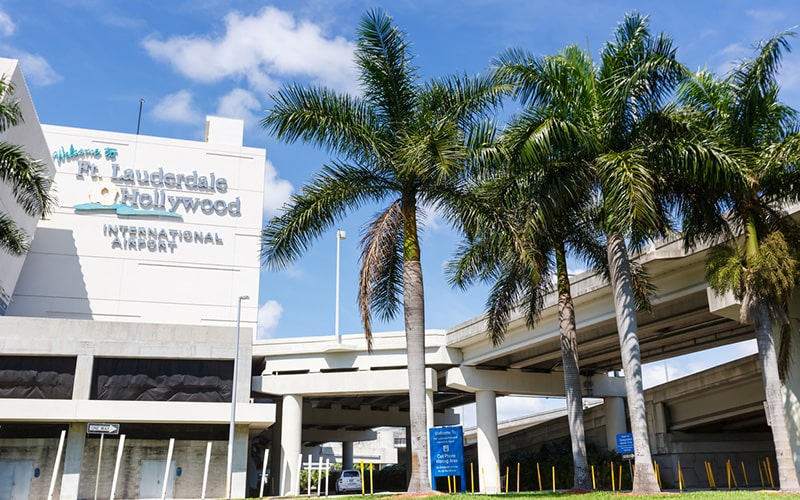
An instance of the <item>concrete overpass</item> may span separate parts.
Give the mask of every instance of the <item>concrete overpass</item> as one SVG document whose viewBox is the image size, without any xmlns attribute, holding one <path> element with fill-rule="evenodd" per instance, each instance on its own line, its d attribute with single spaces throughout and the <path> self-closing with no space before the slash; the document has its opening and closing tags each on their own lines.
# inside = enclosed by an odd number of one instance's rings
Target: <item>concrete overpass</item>
<svg viewBox="0 0 800 500">
<path fill-rule="evenodd" d="M 365 341 L 359 336 L 345 336 L 340 344 L 327 337 L 259 341 L 253 346 L 254 367 L 253 394 L 281 404 L 281 430 L 273 429 L 273 443 L 280 442 L 281 454 L 274 450 L 273 470 L 280 470 L 284 485 L 294 484 L 296 461 L 278 458 L 296 456 L 313 429 L 318 439 L 325 437 L 319 431 L 326 430 L 333 442 L 342 430 L 362 430 L 381 425 L 408 426 L 408 408 L 405 345 L 403 332 L 376 335 L 373 354 L 367 354 Z M 429 426 L 455 423 L 451 408 L 476 401 L 478 422 L 478 455 L 480 466 L 493 471 L 499 458 L 495 397 L 506 395 L 564 395 L 555 293 L 550 295 L 535 329 L 528 328 L 521 314 L 510 320 L 504 343 L 495 347 L 488 338 L 485 320 L 481 315 L 445 331 L 428 331 L 426 351 Z M 704 281 L 706 248 L 686 254 L 678 237 L 656 243 L 637 257 L 656 287 L 651 312 L 639 313 L 639 336 L 643 363 L 647 363 L 753 338 L 752 327 L 738 322 L 738 305 L 731 296 L 717 298 Z M 581 372 L 585 375 L 584 396 L 604 399 L 607 447 L 615 448 L 615 434 L 626 431 L 623 378 L 608 375 L 622 369 L 610 287 L 597 274 L 585 273 L 573 278 L 572 287 L 576 308 Z M 789 424 L 790 434 L 800 435 L 797 381 L 800 377 L 796 366 L 787 385 L 787 414 L 794 418 Z M 495 478 L 488 478 L 481 491 L 498 492 Z M 797 465 L 800 442 L 792 443 Z M 287 485 L 280 492 L 292 492 Z"/>
</svg>

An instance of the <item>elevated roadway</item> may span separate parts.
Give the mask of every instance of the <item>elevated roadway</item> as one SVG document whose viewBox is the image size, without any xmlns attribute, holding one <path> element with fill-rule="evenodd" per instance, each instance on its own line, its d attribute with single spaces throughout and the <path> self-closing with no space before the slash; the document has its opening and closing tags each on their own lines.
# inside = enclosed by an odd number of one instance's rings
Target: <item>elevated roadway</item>
<svg viewBox="0 0 800 500">
<path fill-rule="evenodd" d="M 408 408 L 405 340 L 402 331 L 375 335 L 373 353 L 368 355 L 364 339 L 359 335 L 344 336 L 339 344 L 333 337 L 313 337 L 259 341 L 254 344 L 253 396 L 282 404 L 282 438 L 273 432 L 273 442 L 279 442 L 287 457 L 300 452 L 303 444 L 311 445 L 310 432 L 318 439 L 323 439 L 327 430 L 332 441 L 340 431 L 361 431 L 381 425 L 408 426 Z M 481 315 L 445 330 L 429 331 L 426 336 L 428 426 L 454 424 L 457 420 L 452 408 L 477 401 L 479 457 L 483 466 L 493 470 L 499 456 L 495 400 L 499 396 L 517 394 L 545 396 L 564 394 L 556 295 L 551 293 L 534 328 L 529 328 L 521 313 L 511 317 L 503 344 L 495 347 L 488 337 L 485 318 Z M 731 296 L 716 296 L 704 280 L 707 247 L 685 252 L 679 236 L 655 243 L 635 257 L 648 274 L 655 290 L 651 300 L 652 311 L 638 313 L 640 347 L 643 364 L 754 338 L 752 326 L 738 322 L 739 306 Z M 584 396 L 605 399 L 607 447 L 615 448 L 615 434 L 626 431 L 621 357 L 610 286 L 596 273 L 584 273 L 572 278 Z M 788 415 L 800 414 L 795 395 L 800 372 L 789 380 L 787 402 Z M 282 480 L 291 484 L 295 475 L 289 459 L 282 462 L 276 456 L 273 467 L 282 469 Z M 302 422 L 299 429 L 285 430 L 290 421 Z M 488 483 L 483 491 L 496 492 L 499 485 Z M 790 433 L 800 428 L 796 422 L 790 422 Z M 291 433 L 291 447 L 284 442 Z M 800 443 L 793 443 L 795 451 L 800 449 Z"/>
</svg>

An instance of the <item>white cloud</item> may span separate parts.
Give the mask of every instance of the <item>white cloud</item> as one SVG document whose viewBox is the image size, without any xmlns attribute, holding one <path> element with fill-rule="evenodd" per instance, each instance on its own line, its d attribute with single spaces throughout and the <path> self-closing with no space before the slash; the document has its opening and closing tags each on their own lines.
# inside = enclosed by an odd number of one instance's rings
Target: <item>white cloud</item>
<svg viewBox="0 0 800 500">
<path fill-rule="evenodd" d="M 238 118 L 244 120 L 246 126 L 252 126 L 255 122 L 257 118 L 256 112 L 264 108 L 252 93 L 244 89 L 236 88 L 219 99 L 216 115 L 231 118 Z"/>
<path fill-rule="evenodd" d="M 35 85 L 42 86 L 50 85 L 60 81 L 64 78 L 52 68 L 44 57 L 24 52 L 17 52 L 16 57 L 20 60 L 20 64 L 27 80 Z"/>
<path fill-rule="evenodd" d="M 282 315 L 283 309 L 281 304 L 274 300 L 269 300 L 258 308 L 258 321 L 257 338 L 269 338 L 273 329 L 277 326 Z"/>
<path fill-rule="evenodd" d="M 250 17 L 233 11 L 224 17 L 225 29 L 221 35 L 197 35 L 173 36 L 164 40 L 152 35 L 141 42 L 152 58 L 169 63 L 176 71 L 193 80 L 206 83 L 214 82 L 227 78 L 242 78 L 247 80 L 251 88 L 260 91 L 269 91 L 274 88 L 274 81 L 282 77 L 297 78 L 306 78 L 315 83 L 343 90 L 354 90 L 357 81 L 353 61 L 354 44 L 342 37 L 326 38 L 320 26 L 306 20 L 298 20 L 290 13 L 268 6 Z"/>
<path fill-rule="evenodd" d="M 47 86 L 61 81 L 63 77 L 53 69 L 46 59 L 40 56 L 20 50 L 10 45 L 4 44 L 0 44 L 0 51 L 7 57 L 18 59 L 20 62 L 20 66 L 27 82 L 32 85 L 41 86 Z"/>
<path fill-rule="evenodd" d="M 766 24 L 774 24 L 779 22 L 783 22 L 786 18 L 787 14 L 778 10 L 764 9 L 751 9 L 749 10 L 745 10 L 745 14 L 752 19 L 758 22 Z"/>
<path fill-rule="evenodd" d="M 294 189 L 293 185 L 287 180 L 279 178 L 277 170 L 268 159 L 265 163 L 264 198 L 264 204 L 263 209 L 265 214 L 270 217 L 278 214 L 283 205 L 289 201 Z"/>
<path fill-rule="evenodd" d="M 9 36 L 13 34 L 16 28 L 14 23 L 6 12 L 0 11 L 0 33 L 4 36 Z"/>
<path fill-rule="evenodd" d="M 181 90 L 177 92 L 166 96 L 156 103 L 155 107 L 152 114 L 157 120 L 167 122 L 190 124 L 202 123 L 203 118 L 194 105 L 194 98 L 190 91 L 185 90 Z"/>
</svg>

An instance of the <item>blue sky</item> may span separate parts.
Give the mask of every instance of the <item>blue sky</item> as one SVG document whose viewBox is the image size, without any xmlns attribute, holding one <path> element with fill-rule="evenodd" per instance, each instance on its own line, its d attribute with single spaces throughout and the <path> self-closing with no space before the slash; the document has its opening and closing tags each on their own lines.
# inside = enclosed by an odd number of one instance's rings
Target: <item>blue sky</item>
<svg viewBox="0 0 800 500">
<path fill-rule="evenodd" d="M 509 48 L 523 48 L 538 54 L 552 53 L 571 43 L 586 47 L 596 56 L 626 12 L 635 10 L 650 15 L 653 32 L 664 31 L 675 39 L 679 58 L 692 70 L 704 68 L 723 73 L 731 62 L 751 55 L 753 42 L 800 24 L 800 4 L 794 0 L 763 2 L 741 1 L 590 1 L 490 0 L 375 2 L 322 0 L 259 2 L 228 0 L 40 0 L 0 0 L 0 55 L 21 60 L 41 123 L 135 133 L 140 97 L 145 99 L 141 128 L 142 134 L 201 140 L 208 113 L 245 119 L 245 145 L 267 148 L 267 179 L 264 209 L 265 221 L 330 158 L 302 144 L 285 145 L 268 136 L 257 124 L 270 106 L 269 95 L 288 82 L 301 82 L 326 86 L 345 92 L 358 92 L 352 61 L 354 33 L 364 11 L 377 7 L 386 10 L 407 34 L 422 74 L 428 78 L 459 72 L 473 74 L 483 71 L 497 54 Z M 335 227 L 288 271 L 262 273 L 259 304 L 260 336 L 285 337 L 334 334 L 336 242 Z M 448 286 L 441 270 L 455 247 L 456 237 L 433 213 L 426 220 L 423 245 L 428 328 L 446 328 L 482 313 L 485 290 L 456 291 Z M 341 333 L 362 332 L 356 304 L 360 227 L 373 210 L 364 210 L 340 222 L 348 237 L 341 245 Z M 792 53 L 785 60 L 781 78 L 784 102 L 800 108 L 800 58 Z M 402 315 L 391 323 L 374 322 L 375 331 L 402 330 Z M 663 367 L 653 369 L 652 380 L 663 376 Z M 794 38 L 792 44 L 800 51 L 800 39 Z"/>
</svg>

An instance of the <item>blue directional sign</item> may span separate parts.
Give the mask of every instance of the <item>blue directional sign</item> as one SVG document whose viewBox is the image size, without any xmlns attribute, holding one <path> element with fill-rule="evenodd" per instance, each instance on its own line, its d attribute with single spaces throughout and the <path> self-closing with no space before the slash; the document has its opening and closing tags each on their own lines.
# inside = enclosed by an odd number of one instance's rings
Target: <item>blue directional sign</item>
<svg viewBox="0 0 800 500">
<path fill-rule="evenodd" d="M 435 478 L 447 476 L 460 476 L 462 492 L 466 490 L 466 481 L 464 469 L 463 428 L 460 426 L 448 426 L 444 427 L 435 427 L 430 429 L 430 456 L 432 476 L 432 488 L 435 488 Z"/>
<path fill-rule="evenodd" d="M 620 455 L 633 454 L 634 452 L 634 445 L 632 433 L 623 433 L 616 435 L 617 449 L 617 453 L 622 454 Z"/>
</svg>

